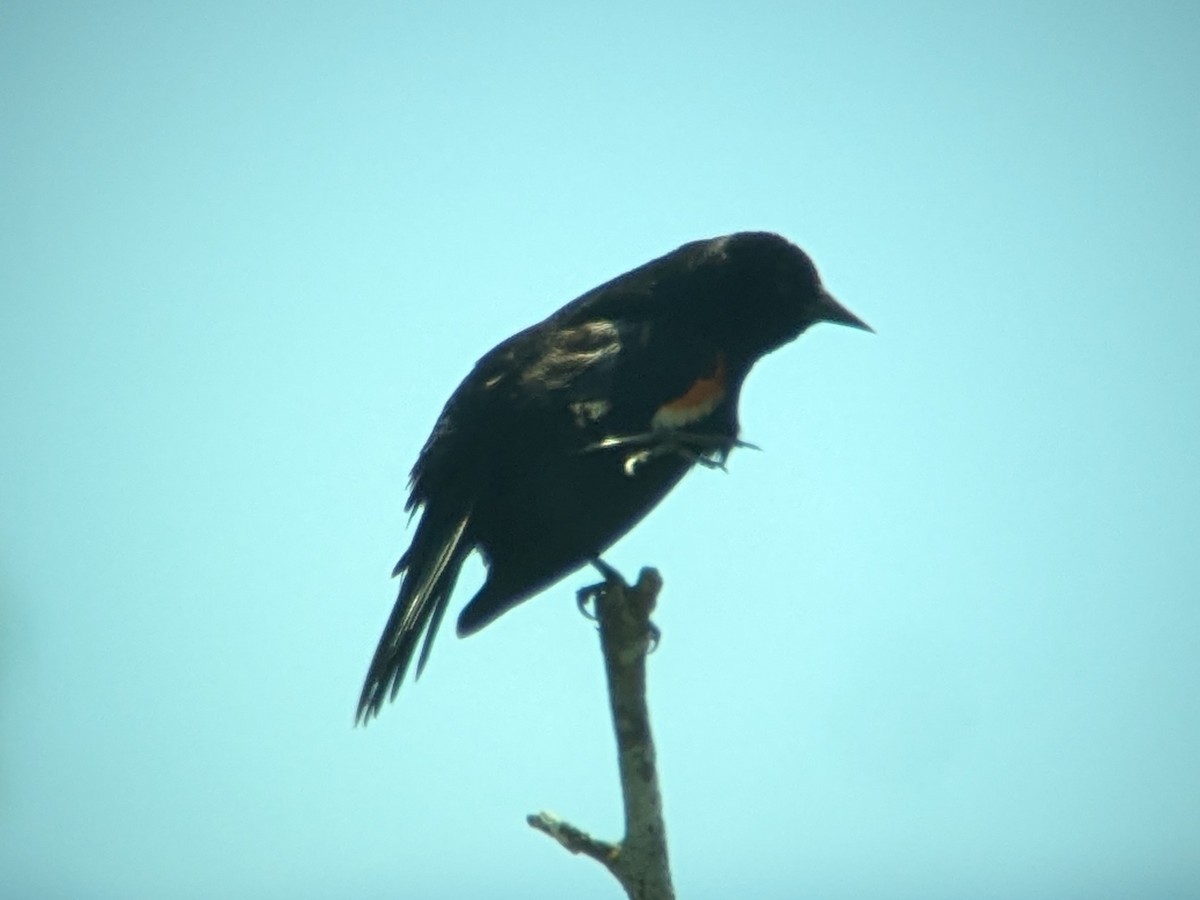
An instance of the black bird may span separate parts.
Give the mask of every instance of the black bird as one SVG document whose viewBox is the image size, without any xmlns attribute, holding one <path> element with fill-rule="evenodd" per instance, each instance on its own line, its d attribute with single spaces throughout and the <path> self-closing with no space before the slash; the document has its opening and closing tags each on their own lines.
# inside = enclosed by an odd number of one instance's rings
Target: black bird
<svg viewBox="0 0 1200 900">
<path fill-rule="evenodd" d="M 369 720 L 397 691 L 424 636 L 416 671 L 422 671 L 466 556 L 479 549 L 488 567 L 486 582 L 459 615 L 458 636 L 473 634 L 511 608 L 593 560 L 643 518 L 693 465 L 720 466 L 739 443 L 738 398 L 744 380 L 754 362 L 821 321 L 872 330 L 827 293 L 810 258 L 800 249 L 776 234 L 747 232 L 692 242 L 583 294 L 541 322 L 507 339 L 482 357 L 447 402 L 412 471 L 407 509 L 422 512 L 413 540 L 392 573 L 401 576 L 399 594 L 368 671 L 358 705 L 357 721 Z"/>
</svg>

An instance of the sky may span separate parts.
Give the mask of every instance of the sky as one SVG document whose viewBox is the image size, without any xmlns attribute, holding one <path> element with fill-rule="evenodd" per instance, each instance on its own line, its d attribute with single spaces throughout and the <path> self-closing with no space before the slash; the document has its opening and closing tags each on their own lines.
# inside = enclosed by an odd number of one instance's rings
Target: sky
<svg viewBox="0 0 1200 900">
<path fill-rule="evenodd" d="M 463 642 L 442 634 L 426 673 L 366 728 L 352 727 L 359 685 L 395 595 L 389 573 L 407 539 L 406 476 L 445 399 L 484 351 L 591 287 L 689 240 L 745 229 L 777 230 L 810 251 L 831 291 L 878 334 L 821 325 L 758 364 L 742 394 L 743 435 L 765 452 L 735 451 L 727 473 L 696 471 L 606 558 L 631 576 L 650 563 L 664 575 L 649 682 L 676 890 L 688 898 L 1200 898 L 1200 213 L 1200 7 L 1181 3 L 275 3 L 201 4 L 6 2 L 0 14 L 0 896 L 19 898 L 615 898 L 616 882 L 524 825 L 524 815 L 547 808 L 606 839 L 619 838 L 619 789 L 596 636 L 572 603 L 581 571 Z M 465 568 L 452 616 L 483 579 L 481 563 Z"/>
</svg>

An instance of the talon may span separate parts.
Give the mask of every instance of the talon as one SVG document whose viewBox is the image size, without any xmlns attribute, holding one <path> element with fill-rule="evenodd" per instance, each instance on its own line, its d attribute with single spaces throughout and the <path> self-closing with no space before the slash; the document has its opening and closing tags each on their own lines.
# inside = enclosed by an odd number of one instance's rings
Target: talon
<svg viewBox="0 0 1200 900">
<path fill-rule="evenodd" d="M 598 621 L 598 612 L 594 612 L 588 608 L 590 604 L 596 603 L 601 595 L 612 585 L 618 585 L 628 590 L 628 586 L 620 572 L 600 558 L 592 558 L 591 563 L 604 578 L 603 582 L 583 587 L 576 592 L 576 605 L 582 615 L 592 621 Z"/>
<path fill-rule="evenodd" d="M 724 472 L 728 471 L 724 461 L 705 456 L 691 451 L 690 456 L 693 462 L 709 469 L 718 469 Z"/>
<path fill-rule="evenodd" d="M 597 615 L 588 609 L 588 605 L 594 601 L 599 592 L 603 590 L 605 583 L 583 587 L 576 592 L 576 602 L 578 610 L 582 616 L 591 621 L 597 621 Z"/>
<path fill-rule="evenodd" d="M 630 477 L 634 476 L 638 467 L 644 462 L 650 459 L 656 454 L 651 450 L 642 450 L 627 457 L 623 466 L 625 474 Z"/>
<path fill-rule="evenodd" d="M 585 447 L 584 452 L 616 448 L 639 447 L 643 448 L 626 457 L 623 467 L 626 475 L 632 477 L 643 463 L 655 457 L 677 453 L 692 463 L 698 463 L 708 468 L 718 468 L 725 470 L 724 459 L 734 447 L 761 450 L 759 446 L 743 440 L 720 435 L 701 434 L 667 429 L 659 429 L 654 431 L 628 435 L 609 436 Z M 716 460 L 709 457 L 709 453 L 719 453 L 722 459 Z"/>
</svg>

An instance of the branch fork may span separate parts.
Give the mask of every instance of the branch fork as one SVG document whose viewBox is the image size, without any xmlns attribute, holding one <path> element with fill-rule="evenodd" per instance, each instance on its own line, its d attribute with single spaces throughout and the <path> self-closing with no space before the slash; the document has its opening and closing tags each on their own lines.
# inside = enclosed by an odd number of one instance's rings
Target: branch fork
<svg viewBox="0 0 1200 900">
<path fill-rule="evenodd" d="M 646 656 L 658 642 L 658 630 L 650 620 L 663 580 L 655 568 L 642 568 L 636 583 L 630 587 L 616 570 L 599 560 L 595 562 L 606 581 L 578 592 L 581 609 L 593 602 L 604 656 L 612 719 L 616 738 L 625 818 L 625 836 L 616 844 L 596 839 L 581 829 L 544 811 L 527 817 L 528 825 L 550 836 L 571 853 L 585 855 L 602 864 L 620 882 L 630 900 L 675 900 L 670 874 L 655 751 L 646 702 Z"/>
</svg>

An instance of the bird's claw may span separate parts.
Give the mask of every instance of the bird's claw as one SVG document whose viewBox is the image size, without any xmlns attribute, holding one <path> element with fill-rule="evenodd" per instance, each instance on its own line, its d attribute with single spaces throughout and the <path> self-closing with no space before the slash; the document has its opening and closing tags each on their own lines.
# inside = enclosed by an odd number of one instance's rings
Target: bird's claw
<svg viewBox="0 0 1200 900">
<path fill-rule="evenodd" d="M 588 606 L 596 603 L 606 590 L 615 585 L 625 591 L 643 590 L 643 580 L 649 575 L 656 580 L 651 596 L 650 611 L 654 606 L 654 599 L 661 584 L 661 578 L 655 569 L 643 569 L 637 584 L 631 587 L 616 569 L 597 556 L 590 562 L 604 577 L 605 581 L 583 587 L 576 592 L 576 604 L 581 614 L 590 621 L 597 622 L 599 618 L 598 609 L 594 611 Z M 658 649 L 662 638 L 662 630 L 647 617 L 648 655 Z"/>
<path fill-rule="evenodd" d="M 576 604 L 580 614 L 590 621 L 597 621 L 599 615 L 589 609 L 589 605 L 596 599 L 598 594 L 602 591 L 605 585 L 602 583 L 583 587 L 576 592 Z"/>
<path fill-rule="evenodd" d="M 615 584 L 624 588 L 628 587 L 622 575 L 613 567 L 596 556 L 590 563 L 604 576 L 605 581 L 595 584 L 586 586 L 576 591 L 576 599 L 577 607 L 583 616 L 592 621 L 598 621 L 598 614 L 589 609 L 589 604 L 593 604 L 609 586 Z"/>
<path fill-rule="evenodd" d="M 647 654 L 654 653 L 658 648 L 661 642 L 662 636 L 662 630 L 651 620 L 647 620 L 648 644 Z"/>
<path fill-rule="evenodd" d="M 638 434 L 607 437 L 586 447 L 585 451 L 634 447 L 641 447 L 626 457 L 623 466 L 626 475 L 632 477 L 640 466 L 657 457 L 675 455 L 681 456 L 690 463 L 700 465 L 706 468 L 726 471 L 725 460 L 733 448 L 762 449 L 756 445 L 736 438 L 724 436 L 663 429 Z"/>
</svg>

